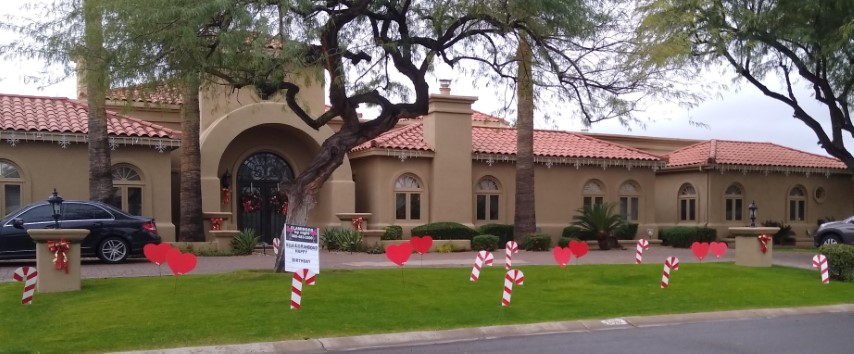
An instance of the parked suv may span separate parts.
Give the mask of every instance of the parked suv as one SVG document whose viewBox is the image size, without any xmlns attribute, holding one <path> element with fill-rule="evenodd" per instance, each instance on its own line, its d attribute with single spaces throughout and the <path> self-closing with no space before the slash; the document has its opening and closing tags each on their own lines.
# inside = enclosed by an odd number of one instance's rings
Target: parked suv
<svg viewBox="0 0 854 354">
<path fill-rule="evenodd" d="M 150 243 L 159 244 L 161 240 L 158 234 L 154 220 L 150 218 L 130 215 L 107 204 L 90 201 L 65 201 L 62 205 L 60 227 L 70 229 L 87 229 L 91 232 L 81 241 L 81 256 L 88 257 L 96 256 L 106 263 L 118 263 L 124 261 L 128 256 L 141 254 L 144 246 Z M 56 228 L 49 202 L 43 201 L 28 205 L 4 217 L 0 222 L 0 259 L 14 259 L 35 258 L 35 243 L 27 233 L 27 229 Z"/>
<path fill-rule="evenodd" d="M 815 246 L 828 245 L 841 243 L 854 244 L 854 216 L 853 216 L 841 221 L 837 221 L 827 222 L 820 225 L 814 237 Z"/>
</svg>

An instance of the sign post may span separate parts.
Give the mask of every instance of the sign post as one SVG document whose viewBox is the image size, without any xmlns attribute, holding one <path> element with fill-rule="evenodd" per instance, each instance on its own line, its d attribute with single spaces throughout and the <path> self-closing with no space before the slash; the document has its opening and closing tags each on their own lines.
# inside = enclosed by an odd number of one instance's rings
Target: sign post
<svg viewBox="0 0 854 354">
<path fill-rule="evenodd" d="M 304 269 L 307 269 L 315 274 L 319 274 L 320 267 L 319 260 L 319 232 L 318 228 L 303 226 L 285 224 L 283 232 L 285 236 L 285 271 L 290 272 L 298 272 Z"/>
</svg>

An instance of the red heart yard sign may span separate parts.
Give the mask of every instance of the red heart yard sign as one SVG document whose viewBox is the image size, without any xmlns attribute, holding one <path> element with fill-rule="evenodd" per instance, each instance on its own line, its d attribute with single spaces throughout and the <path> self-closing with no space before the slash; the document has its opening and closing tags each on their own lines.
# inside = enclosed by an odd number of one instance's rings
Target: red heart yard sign
<svg viewBox="0 0 854 354">
<path fill-rule="evenodd" d="M 694 242 L 691 247 L 692 251 L 694 254 L 698 259 L 698 260 L 703 261 L 707 254 L 708 254 L 710 246 L 709 243 L 704 242 L 702 243 L 698 242 Z"/>
<path fill-rule="evenodd" d="M 710 245 L 710 249 L 713 255 L 717 258 L 719 258 L 725 254 L 727 250 L 727 244 L 724 242 L 712 242 Z"/>
<path fill-rule="evenodd" d="M 159 266 L 166 261 L 167 255 L 169 251 L 173 249 L 172 245 L 166 242 L 158 244 L 148 244 L 144 246 L 143 252 L 146 258 L 153 263 Z"/>
<path fill-rule="evenodd" d="M 412 236 L 409 242 L 414 250 L 418 253 L 422 255 L 428 252 L 432 245 L 433 241 L 431 236 L 427 235 L 427 236 L 420 237 L 416 236 Z"/>
<path fill-rule="evenodd" d="M 569 248 L 574 256 L 577 258 L 580 258 L 587 254 L 589 250 L 589 245 L 585 242 L 579 242 L 572 239 L 569 244 Z"/>
<path fill-rule="evenodd" d="M 568 247 L 564 248 L 559 246 L 553 249 L 553 256 L 557 264 L 563 268 L 570 262 L 571 254 L 571 249 Z"/>
<path fill-rule="evenodd" d="M 174 248 L 168 252 L 166 259 L 169 266 L 175 276 L 186 274 L 192 271 L 197 266 L 197 257 L 191 253 L 182 253 L 178 250 Z"/>
<path fill-rule="evenodd" d="M 391 261 L 399 266 L 403 266 L 407 262 L 410 257 L 412 252 L 412 248 L 409 242 L 405 242 L 397 245 L 389 245 L 386 249 L 385 253 L 387 258 Z"/>
</svg>

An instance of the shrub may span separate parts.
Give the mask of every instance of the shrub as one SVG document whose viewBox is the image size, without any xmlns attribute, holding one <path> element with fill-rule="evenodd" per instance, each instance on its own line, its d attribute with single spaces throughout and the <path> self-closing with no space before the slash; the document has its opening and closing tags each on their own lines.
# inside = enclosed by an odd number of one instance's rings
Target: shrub
<svg viewBox="0 0 854 354">
<path fill-rule="evenodd" d="M 493 223 L 480 226 L 477 230 L 479 234 L 484 235 L 494 235 L 499 237 L 498 245 L 505 245 L 509 241 L 514 240 L 514 225 L 510 224 L 499 224 Z"/>
<path fill-rule="evenodd" d="M 573 237 L 561 237 L 558 241 L 558 246 L 563 247 L 568 247 L 569 243 L 573 240 L 577 241 L 581 241 L 577 238 Z"/>
<path fill-rule="evenodd" d="M 499 248 L 500 242 L 499 236 L 484 234 L 473 237 L 471 245 L 472 245 L 472 249 L 476 251 L 485 250 L 492 252 Z"/>
<path fill-rule="evenodd" d="M 370 247 L 368 247 L 365 251 L 366 253 L 371 254 L 384 254 L 385 250 L 382 244 L 377 244 L 377 245 Z"/>
<path fill-rule="evenodd" d="M 254 229 L 250 228 L 246 228 L 239 232 L 231 241 L 233 252 L 236 255 L 247 255 L 252 254 L 257 243 L 259 239 L 259 237 L 255 235 Z"/>
<path fill-rule="evenodd" d="M 351 252 L 360 251 L 362 248 L 362 235 L 359 231 L 352 229 L 341 229 L 340 231 L 334 234 L 335 239 L 335 243 L 341 251 Z"/>
<path fill-rule="evenodd" d="M 659 236 L 662 241 L 662 245 L 668 245 L 680 248 L 689 248 L 693 242 L 711 242 L 716 240 L 716 230 L 714 229 L 701 227 L 674 227 L 661 230 Z"/>
<path fill-rule="evenodd" d="M 766 221 L 761 223 L 762 226 L 769 227 L 779 227 L 780 229 L 778 232 L 772 235 L 774 245 L 781 245 L 791 240 L 791 237 L 794 233 L 790 225 L 786 225 L 781 220 L 780 222 L 771 220 Z"/>
<path fill-rule="evenodd" d="M 572 224 L 580 229 L 584 239 L 591 238 L 597 240 L 599 248 L 606 251 L 614 246 L 619 246 L 613 234 L 617 230 L 624 225 L 624 221 L 622 216 L 614 212 L 615 203 L 595 203 L 584 207 L 577 210 L 577 214 L 573 216 L 573 220 Z"/>
<path fill-rule="evenodd" d="M 548 251 L 551 247 L 551 237 L 547 234 L 539 233 L 536 233 L 525 236 L 522 243 L 521 248 L 528 251 Z"/>
<path fill-rule="evenodd" d="M 477 231 L 459 223 L 453 222 L 437 222 L 418 226 L 412 229 L 411 236 L 424 236 L 429 235 L 435 240 L 471 240 L 473 236 L 477 235 Z"/>
<path fill-rule="evenodd" d="M 321 230 L 321 242 L 323 247 L 330 251 L 338 250 L 339 246 L 337 243 L 337 234 L 343 231 L 344 229 L 340 227 L 326 227 Z"/>
<path fill-rule="evenodd" d="M 389 225 L 384 228 L 384 232 L 380 239 L 385 240 L 402 240 L 403 231 L 401 226 L 393 225 Z"/>
<path fill-rule="evenodd" d="M 455 248 L 453 244 L 454 243 L 448 242 L 444 243 L 443 243 L 436 248 L 437 253 L 451 253 L 455 251 Z"/>
<path fill-rule="evenodd" d="M 630 223 L 626 223 L 620 227 L 615 230 L 614 235 L 618 240 L 633 240 L 637 234 L 638 224 Z"/>
<path fill-rule="evenodd" d="M 824 245 L 819 248 L 819 252 L 827 257 L 830 278 L 842 281 L 849 281 L 854 280 L 854 246 L 842 244 L 835 244 L 833 245 Z"/>
<path fill-rule="evenodd" d="M 562 232 L 562 238 L 574 238 L 578 240 L 595 240 L 595 235 L 590 234 L 583 232 L 583 230 L 576 226 L 571 225 L 564 228 Z"/>
</svg>

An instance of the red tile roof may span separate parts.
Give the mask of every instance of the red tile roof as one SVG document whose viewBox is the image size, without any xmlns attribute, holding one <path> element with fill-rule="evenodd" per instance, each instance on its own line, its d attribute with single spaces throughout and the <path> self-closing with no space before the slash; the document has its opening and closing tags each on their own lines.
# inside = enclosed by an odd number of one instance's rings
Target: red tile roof
<svg viewBox="0 0 854 354">
<path fill-rule="evenodd" d="M 30 132 L 79 133 L 84 134 L 88 132 L 88 112 L 87 105 L 78 101 L 66 98 L 27 96 L 0 94 L 0 130 L 12 130 Z M 136 137 L 150 137 L 176 139 L 180 139 L 180 132 L 157 125 L 140 119 L 124 116 L 107 110 L 108 130 L 109 135 Z"/>
<path fill-rule="evenodd" d="M 171 85 L 163 84 L 153 88 L 140 85 L 113 89 L 107 92 L 105 99 L 115 101 L 128 101 L 140 103 L 165 104 L 170 104 L 179 105 L 183 104 L 183 98 L 179 89 Z"/>
<path fill-rule="evenodd" d="M 666 167 L 674 167 L 696 165 L 718 164 L 727 165 L 789 167 L 812 168 L 845 169 L 845 164 L 834 158 L 813 154 L 766 142 L 750 142 L 719 140 L 709 140 L 682 148 L 666 155 L 667 163 Z"/>
<path fill-rule="evenodd" d="M 366 150 L 373 148 L 392 149 L 414 150 L 433 151 L 433 148 L 428 145 L 423 139 L 423 125 L 418 123 L 397 128 L 384 133 L 372 140 L 368 141 L 353 148 L 351 152 Z"/>
</svg>

